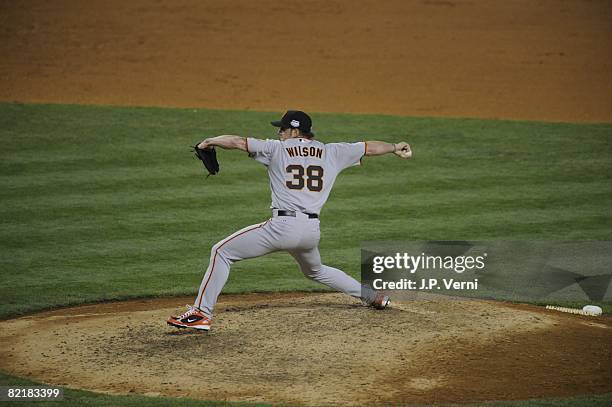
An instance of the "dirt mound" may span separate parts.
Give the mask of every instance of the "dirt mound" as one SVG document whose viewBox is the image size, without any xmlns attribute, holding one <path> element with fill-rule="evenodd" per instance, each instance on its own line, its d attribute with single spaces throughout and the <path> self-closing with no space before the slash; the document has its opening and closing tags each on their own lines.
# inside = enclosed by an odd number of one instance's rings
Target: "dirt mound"
<svg viewBox="0 0 612 407">
<path fill-rule="evenodd" d="M 291 294 L 223 295 L 219 303 L 212 331 L 208 334 L 177 330 L 166 325 L 165 318 L 188 299 L 143 300 L 92 305 L 53 311 L 0 322 L 0 369 L 47 383 L 116 394 L 137 393 L 221 400 L 278 402 L 302 404 L 385 405 L 401 403 L 464 402 L 485 400 L 534 398 L 611 392 L 612 388 L 612 321 L 608 318 L 591 318 L 559 314 L 533 307 L 478 301 L 421 300 L 394 304 L 392 309 L 377 312 L 341 294 Z"/>
</svg>

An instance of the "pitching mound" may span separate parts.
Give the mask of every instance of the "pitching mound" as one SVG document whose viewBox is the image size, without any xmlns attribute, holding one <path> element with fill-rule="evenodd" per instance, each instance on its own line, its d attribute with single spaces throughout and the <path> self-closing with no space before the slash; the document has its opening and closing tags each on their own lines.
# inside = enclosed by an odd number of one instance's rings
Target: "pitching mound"
<svg viewBox="0 0 612 407">
<path fill-rule="evenodd" d="M 375 312 L 343 294 L 276 294 L 223 295 L 219 303 L 212 331 L 208 334 L 174 329 L 166 325 L 165 318 L 190 299 L 143 300 L 92 305 L 48 312 L 0 322 L 0 369 L 51 384 L 118 394 L 135 393 L 221 400 L 256 401 L 301 404 L 383 405 L 406 403 L 465 402 L 488 400 L 535 398 L 611 392 L 612 386 L 612 318 L 592 318 L 554 313 L 534 307 L 479 301 L 422 300 L 395 304 L 392 309 Z"/>
</svg>

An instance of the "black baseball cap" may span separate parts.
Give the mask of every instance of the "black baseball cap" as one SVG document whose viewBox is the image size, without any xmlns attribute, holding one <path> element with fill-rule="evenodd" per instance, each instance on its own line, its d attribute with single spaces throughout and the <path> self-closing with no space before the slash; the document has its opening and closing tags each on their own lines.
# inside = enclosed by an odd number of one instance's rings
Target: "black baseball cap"
<svg viewBox="0 0 612 407">
<path fill-rule="evenodd" d="M 272 121 L 271 124 L 276 127 L 285 128 L 297 128 L 304 134 L 311 137 L 315 135 L 311 132 L 312 125 L 312 121 L 309 115 L 302 111 L 288 110 L 283 116 L 280 121 Z"/>
</svg>

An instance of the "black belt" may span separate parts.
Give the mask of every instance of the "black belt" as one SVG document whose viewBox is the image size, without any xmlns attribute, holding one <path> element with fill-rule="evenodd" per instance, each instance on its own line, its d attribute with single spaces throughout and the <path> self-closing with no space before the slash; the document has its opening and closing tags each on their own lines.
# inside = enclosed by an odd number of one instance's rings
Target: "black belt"
<svg viewBox="0 0 612 407">
<path fill-rule="evenodd" d="M 285 216 L 296 217 L 296 213 L 295 211 L 285 210 L 277 210 L 277 216 Z M 309 219 L 312 219 L 319 218 L 319 215 L 310 213 L 303 213 L 308 216 Z"/>
</svg>

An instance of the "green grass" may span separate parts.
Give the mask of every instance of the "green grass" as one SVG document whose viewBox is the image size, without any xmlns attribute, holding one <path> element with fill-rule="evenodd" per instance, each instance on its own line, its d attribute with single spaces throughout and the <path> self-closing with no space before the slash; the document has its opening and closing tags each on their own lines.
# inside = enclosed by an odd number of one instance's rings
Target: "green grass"
<svg viewBox="0 0 612 407">
<path fill-rule="evenodd" d="M 2 200 L 0 318 L 50 307 L 96 301 L 145 296 L 168 296 L 194 293 L 204 272 L 212 244 L 238 229 L 265 220 L 269 214 L 269 189 L 264 167 L 237 151 L 220 151 L 221 175 L 206 179 L 200 163 L 191 157 L 188 146 L 207 136 L 228 133 L 274 138 L 274 130 L 268 123 L 277 113 L 201 110 L 0 104 L 0 192 Z M 364 159 L 362 168 L 350 168 L 341 175 L 322 214 L 322 253 L 324 262 L 358 276 L 361 240 L 463 240 L 526 239 L 609 240 L 611 236 L 612 182 L 612 124 L 579 125 L 524 122 L 318 114 L 313 116 L 319 137 L 323 142 L 370 139 L 412 142 L 416 157 L 410 162 L 391 156 Z M 225 292 L 293 290 L 317 290 L 321 287 L 303 277 L 287 254 L 276 254 L 235 265 Z"/>
</svg>

